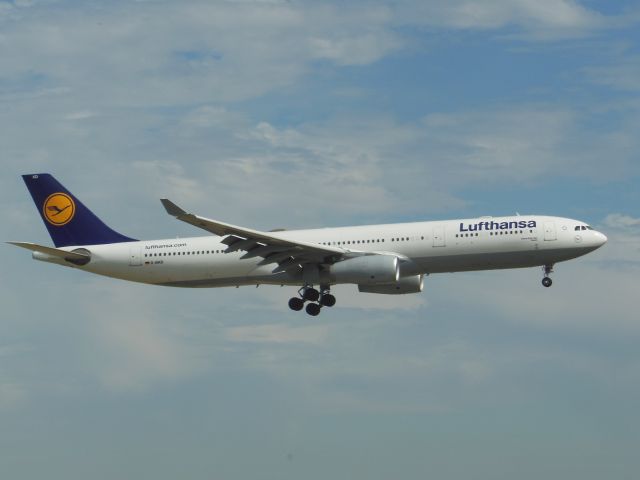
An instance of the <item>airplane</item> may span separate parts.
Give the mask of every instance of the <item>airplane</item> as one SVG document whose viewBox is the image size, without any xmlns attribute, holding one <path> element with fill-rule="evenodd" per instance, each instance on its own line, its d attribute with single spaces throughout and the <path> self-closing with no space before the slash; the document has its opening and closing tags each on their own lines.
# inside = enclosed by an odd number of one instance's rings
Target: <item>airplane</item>
<svg viewBox="0 0 640 480">
<path fill-rule="evenodd" d="M 333 307 L 337 301 L 330 287 L 339 284 L 356 284 L 360 292 L 395 295 L 423 292 L 425 275 L 438 273 L 533 267 L 543 267 L 543 287 L 552 286 L 550 275 L 556 263 L 580 257 L 606 244 L 607 237 L 582 221 L 559 217 L 534 215 L 471 218 L 467 219 L 313 229 L 260 231 L 206 218 L 186 211 L 168 199 L 160 199 L 166 212 L 177 219 L 204 230 L 214 235 L 177 239 L 137 240 L 116 232 L 104 223 L 49 173 L 22 175 L 55 247 L 23 242 L 6 242 L 32 251 L 34 259 L 119 279 L 155 285 L 179 287 L 221 287 L 255 285 L 299 286 L 298 295 L 288 300 L 289 309 L 296 311 L 304 310 L 311 316 L 317 316 L 323 307 Z"/>
</svg>

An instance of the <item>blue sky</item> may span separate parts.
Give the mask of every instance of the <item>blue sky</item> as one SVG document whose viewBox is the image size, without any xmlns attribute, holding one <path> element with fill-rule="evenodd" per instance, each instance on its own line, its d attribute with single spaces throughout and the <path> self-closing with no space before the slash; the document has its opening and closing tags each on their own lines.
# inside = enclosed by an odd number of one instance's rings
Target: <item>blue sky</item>
<svg viewBox="0 0 640 480">
<path fill-rule="evenodd" d="M 393 298 L 363 295 L 348 287 L 337 288 L 338 307 L 313 320 L 285 308 L 293 288 L 175 290 L 122 283 L 32 261 L 27 253 L 7 245 L 0 250 L 0 463 L 3 475 L 15 479 L 111 478 L 342 479 L 503 478 L 628 479 L 639 471 L 640 329 L 635 305 L 640 285 L 640 60 L 638 29 L 640 10 L 635 2 L 534 0 L 348 2 L 264 1 L 217 2 L 16 0 L 0 2 L 0 144 L 2 155 L 0 239 L 51 243 L 19 175 L 50 171 L 116 230 L 140 239 L 201 234 L 167 216 L 157 199 L 167 197 L 202 215 L 256 228 L 328 226 L 523 213 L 568 216 L 585 220 L 609 235 L 606 247 L 586 257 L 557 266 L 552 289 L 542 289 L 538 269 L 444 275 L 427 277 L 423 294 Z"/>
</svg>

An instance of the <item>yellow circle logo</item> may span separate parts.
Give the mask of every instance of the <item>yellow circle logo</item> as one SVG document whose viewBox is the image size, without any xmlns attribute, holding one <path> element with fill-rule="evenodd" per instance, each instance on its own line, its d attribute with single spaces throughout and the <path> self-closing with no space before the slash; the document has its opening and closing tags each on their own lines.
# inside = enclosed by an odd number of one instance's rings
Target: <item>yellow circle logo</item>
<svg viewBox="0 0 640 480">
<path fill-rule="evenodd" d="M 44 215 L 48 222 L 56 226 L 62 226 L 71 221 L 75 213 L 75 204 L 71 197 L 64 193 L 54 193 L 49 196 L 44 203 L 43 210 Z"/>
</svg>

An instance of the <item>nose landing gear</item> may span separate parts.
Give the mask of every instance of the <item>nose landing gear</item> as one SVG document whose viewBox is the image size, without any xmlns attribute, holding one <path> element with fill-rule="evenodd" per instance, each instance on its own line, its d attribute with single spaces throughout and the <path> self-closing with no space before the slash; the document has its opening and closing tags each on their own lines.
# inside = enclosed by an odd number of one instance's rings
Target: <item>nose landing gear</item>
<svg viewBox="0 0 640 480">
<path fill-rule="evenodd" d="M 551 286 L 553 282 L 552 283 L 552 279 L 548 276 L 553 272 L 553 265 L 544 265 L 543 268 L 544 273 L 544 277 L 542 280 L 542 285 L 547 288 Z"/>
<path fill-rule="evenodd" d="M 299 311 L 304 308 L 307 314 L 313 316 L 317 316 L 320 312 L 322 307 L 331 307 L 335 305 L 336 301 L 335 297 L 330 292 L 330 287 L 321 284 L 320 291 L 317 290 L 310 285 L 305 285 L 298 291 L 299 297 L 292 297 L 288 303 L 290 310 Z M 310 302 L 305 306 L 305 302 Z"/>
</svg>

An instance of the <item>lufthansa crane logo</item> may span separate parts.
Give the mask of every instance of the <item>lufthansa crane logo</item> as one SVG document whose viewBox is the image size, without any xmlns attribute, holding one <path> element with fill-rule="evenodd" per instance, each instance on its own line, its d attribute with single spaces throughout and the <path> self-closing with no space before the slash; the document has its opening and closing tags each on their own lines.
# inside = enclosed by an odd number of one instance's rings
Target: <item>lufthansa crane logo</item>
<svg viewBox="0 0 640 480">
<path fill-rule="evenodd" d="M 44 203 L 43 208 L 43 213 L 47 221 L 51 224 L 57 226 L 63 226 L 72 220 L 75 214 L 75 204 L 72 198 L 68 194 L 62 193 L 54 193 L 49 196 Z"/>
</svg>

